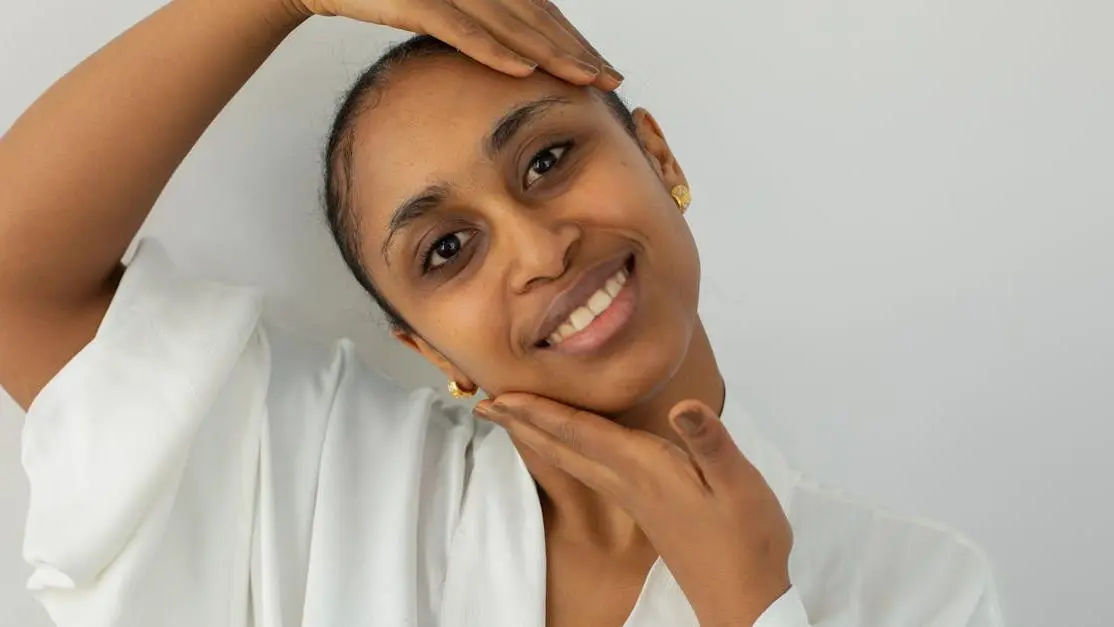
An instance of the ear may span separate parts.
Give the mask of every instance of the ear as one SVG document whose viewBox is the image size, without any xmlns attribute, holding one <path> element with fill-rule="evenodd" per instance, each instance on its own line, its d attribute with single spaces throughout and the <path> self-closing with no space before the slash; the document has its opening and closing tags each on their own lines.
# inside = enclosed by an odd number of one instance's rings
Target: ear
<svg viewBox="0 0 1114 627">
<path fill-rule="evenodd" d="M 647 156 L 668 190 L 677 185 L 688 185 L 687 180 L 680 166 L 665 139 L 663 131 L 654 117 L 646 109 L 638 108 L 633 112 L 638 138 Z"/>
<path fill-rule="evenodd" d="M 396 329 L 391 332 L 394 337 L 406 346 L 418 353 L 442 372 L 448 380 L 455 381 L 462 390 L 476 390 L 477 387 L 474 382 L 449 361 L 446 357 L 420 336 L 405 330 Z"/>
</svg>

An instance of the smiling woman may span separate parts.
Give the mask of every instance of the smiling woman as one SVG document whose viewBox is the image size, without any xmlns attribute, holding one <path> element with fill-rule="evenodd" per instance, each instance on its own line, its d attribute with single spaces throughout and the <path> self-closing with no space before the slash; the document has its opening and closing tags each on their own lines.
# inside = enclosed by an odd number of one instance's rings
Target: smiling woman
<svg viewBox="0 0 1114 627">
<path fill-rule="evenodd" d="M 682 398 L 662 396 L 658 387 L 680 368 L 695 328 L 699 270 L 694 242 L 669 191 L 686 182 L 655 121 L 645 110 L 632 114 L 614 93 L 578 87 L 541 73 L 523 81 L 499 76 L 431 37 L 416 37 L 392 49 L 360 79 L 340 111 L 328 154 L 327 192 L 329 220 L 350 267 L 395 323 L 398 337 L 430 358 L 464 389 L 481 388 L 491 395 L 523 390 L 604 413 L 620 413 L 657 396 L 664 411 Z M 613 309 L 605 286 L 609 279 L 626 283 Z M 708 402 L 719 403 L 713 390 Z"/>
<path fill-rule="evenodd" d="M 752 426 L 727 390 L 697 313 L 700 270 L 695 242 L 683 215 L 690 198 L 686 178 L 655 119 L 643 109 L 630 111 L 613 92 L 621 79 L 551 3 L 526 0 L 403 1 L 174 0 L 60 80 L 0 141 L 0 297 L 0 380 L 28 410 L 22 458 L 33 490 L 24 551 L 35 570 L 29 585 L 60 626 L 326 626 L 362 624 L 482 627 L 1001 626 L 986 560 L 961 536 L 861 505 L 801 476 Z M 343 103 L 328 144 L 326 184 L 328 221 L 349 268 L 392 319 L 396 337 L 440 367 L 457 393 L 487 392 L 474 415 L 442 405 L 431 391 L 402 392 L 362 367 L 347 341 L 319 345 L 261 321 L 258 292 L 184 278 L 154 243 L 144 243 L 125 270 L 118 261 L 175 167 L 214 116 L 274 48 L 310 14 L 340 15 L 426 33 L 394 47 L 362 76 Z"/>
</svg>

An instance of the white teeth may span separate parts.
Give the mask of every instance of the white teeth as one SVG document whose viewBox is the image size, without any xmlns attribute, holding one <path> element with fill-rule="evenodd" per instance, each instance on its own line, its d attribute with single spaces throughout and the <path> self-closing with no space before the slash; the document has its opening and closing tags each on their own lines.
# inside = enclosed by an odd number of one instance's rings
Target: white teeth
<svg viewBox="0 0 1114 627">
<path fill-rule="evenodd" d="M 582 306 L 576 309 L 570 316 L 569 320 L 573 327 L 575 327 L 577 331 L 583 330 L 585 328 L 594 320 L 595 316 L 588 308 Z"/>
<path fill-rule="evenodd" d="M 602 314 L 608 307 L 611 303 L 613 299 L 604 289 L 599 289 L 588 299 L 587 307 L 596 315 Z"/>
<path fill-rule="evenodd" d="M 550 346 L 556 346 L 590 325 L 594 319 L 608 309 L 617 295 L 621 292 L 628 278 L 626 270 L 622 269 L 607 281 L 603 287 L 592 294 L 585 305 L 576 308 L 565 322 L 546 339 Z"/>
</svg>

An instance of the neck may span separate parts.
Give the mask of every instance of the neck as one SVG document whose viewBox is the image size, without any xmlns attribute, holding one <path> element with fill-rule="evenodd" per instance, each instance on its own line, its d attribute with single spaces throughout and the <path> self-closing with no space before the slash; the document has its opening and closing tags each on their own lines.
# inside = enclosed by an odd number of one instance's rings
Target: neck
<svg viewBox="0 0 1114 627">
<path fill-rule="evenodd" d="M 547 537 L 557 534 L 568 540 L 592 545 L 611 552 L 643 552 L 647 543 L 640 529 L 626 513 L 583 484 L 523 450 L 523 458 L 538 486 L 545 516 Z M 653 434 L 684 448 L 682 442 L 669 423 L 669 411 L 679 402 L 692 399 L 699 400 L 718 413 L 722 411 L 725 389 L 711 346 L 702 324 L 698 321 L 681 367 L 666 385 L 650 398 L 612 419 L 623 426 Z"/>
</svg>

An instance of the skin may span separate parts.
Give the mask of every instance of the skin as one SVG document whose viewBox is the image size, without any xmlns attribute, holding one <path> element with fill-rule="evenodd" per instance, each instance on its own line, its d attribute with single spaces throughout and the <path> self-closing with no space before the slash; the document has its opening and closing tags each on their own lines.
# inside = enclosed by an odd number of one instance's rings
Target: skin
<svg viewBox="0 0 1114 627">
<path fill-rule="evenodd" d="M 686 573 L 689 600 L 701 599 L 703 625 L 748 625 L 789 585 L 784 563 L 790 541 L 777 501 L 716 420 L 725 389 L 697 314 L 699 263 L 694 240 L 669 190 L 687 181 L 656 120 L 645 110 L 635 111 L 636 138 L 626 131 L 595 93 L 542 74 L 525 79 L 508 79 L 458 55 L 420 60 L 394 71 L 358 123 L 352 183 L 364 268 L 412 329 L 395 333 L 465 389 L 481 388 L 497 401 L 480 405 L 480 414 L 509 429 L 540 489 L 546 526 L 549 625 L 621 625 L 634 605 L 650 567 L 661 553 L 675 574 Z M 537 345 L 537 328 L 554 298 L 602 260 L 634 256 L 636 301 L 631 319 L 611 340 L 588 354 L 570 354 Z M 512 134 L 501 151 L 491 151 L 489 139 L 511 114 L 539 102 L 547 103 Z M 397 229 L 391 224 L 411 199 L 424 197 L 437 190 L 418 217 Z M 691 415 L 714 428 L 697 430 L 707 441 L 694 443 L 675 423 L 679 415 Z M 750 542 L 747 556 L 724 549 L 744 536 L 765 533 L 772 551 Z M 667 489 L 618 482 L 623 476 L 656 477 Z M 711 523 L 698 541 L 692 534 L 692 516 Z M 722 499 L 703 478 L 722 471 Z M 718 562 L 739 576 L 710 576 Z M 675 500 L 660 498 L 669 489 L 677 492 Z"/>
<path fill-rule="evenodd" d="M 479 387 L 494 396 L 513 391 L 526 391 L 617 417 L 636 408 L 659 415 L 656 401 L 684 362 L 697 326 L 699 267 L 695 243 L 668 189 L 687 182 L 653 118 L 645 111 L 636 112 L 640 145 L 622 128 L 597 95 L 542 74 L 523 80 L 507 78 L 458 56 L 411 64 L 380 94 L 377 106 L 361 118 L 356 137 L 353 204 L 358 208 L 364 264 L 378 288 L 418 333 L 399 335 L 467 389 Z M 597 263 L 631 253 L 635 258 L 639 295 L 634 318 L 622 337 L 597 354 L 574 356 L 536 347 L 538 325 L 555 297 Z M 523 104 L 555 98 L 568 102 L 550 105 L 521 127 L 498 155 L 489 155 L 484 142 L 499 120 Z M 394 233 L 383 256 L 390 219 L 400 204 L 438 183 L 450 188 L 446 198 L 420 218 Z M 427 272 L 422 258 L 441 237 L 468 238 L 459 255 Z M 574 141 L 543 176 L 530 161 L 558 157 L 548 147 Z M 722 391 L 718 374 L 713 373 L 708 403 L 718 405 Z"/>
<path fill-rule="evenodd" d="M 499 81 L 488 71 L 482 84 L 507 97 L 512 85 L 531 93 L 562 91 L 574 102 L 565 118 L 588 136 L 592 166 L 583 168 L 575 191 L 527 197 L 495 182 L 510 162 L 478 164 L 474 158 L 475 135 L 465 147 L 458 138 L 392 166 L 414 183 L 416 162 L 438 162 L 437 176 L 453 177 L 467 201 L 455 203 L 462 216 L 494 227 L 488 263 L 467 285 L 499 300 L 501 315 L 481 318 L 464 290 L 421 288 L 438 316 L 420 317 L 418 282 L 400 283 L 390 295 L 424 334 L 402 337 L 450 371 L 497 394 L 498 403 L 479 410 L 512 433 L 548 501 L 551 625 L 621 624 L 648 565 L 657 554 L 667 561 L 705 627 L 747 625 L 786 589 L 790 535 L 777 501 L 715 417 L 723 387 L 695 312 L 698 269 L 692 242 L 664 190 L 684 178 L 651 117 L 639 113 L 641 148 L 605 124 L 605 112 L 572 85 L 614 89 L 621 78 L 550 3 L 525 0 L 173 0 L 59 79 L 0 139 L 0 359 L 0 384 L 26 409 L 46 384 L 92 339 L 121 280 L 120 259 L 177 166 L 218 113 L 285 37 L 312 15 L 334 15 L 436 35 L 491 69 L 530 82 Z M 574 272 L 599 256 L 628 246 L 637 252 L 646 276 L 664 283 L 646 288 L 624 346 L 599 362 L 589 359 L 562 361 L 532 355 L 520 334 L 544 293 L 569 277 L 552 256 L 564 241 Z M 490 348 L 438 331 L 457 322 L 448 302 L 461 309 L 492 342 Z M 575 587 L 581 581 L 615 582 L 616 602 Z M 485 94 L 467 105 L 490 125 L 494 94 Z M 574 614 L 577 599 L 599 599 L 587 617 Z M 686 409 L 701 425 L 692 432 L 677 428 Z M 382 180 L 360 177 L 361 199 Z M 395 152 L 360 150 L 361 173 L 378 152 Z M 629 366 L 623 377 L 602 366 L 602 361 Z M 515 253 L 516 237 L 532 243 Z M 375 132 L 373 114 L 361 132 Z M 368 238 L 383 233 L 368 224 Z M 647 336 L 669 330 L 656 342 Z"/>
<path fill-rule="evenodd" d="M 102 48 L 51 87 L 0 139 L 0 286 L 0 383 L 22 407 L 28 408 L 43 386 L 92 338 L 112 298 L 121 275 L 120 260 L 174 171 L 214 118 L 272 52 L 294 30 L 313 14 L 340 16 L 435 35 L 492 68 L 514 76 L 528 76 L 540 68 L 573 83 L 613 90 L 620 76 L 590 48 L 551 4 L 541 8 L 529 1 L 469 0 L 451 4 L 437 0 L 361 0 L 300 2 L 296 0 L 174 0 Z"/>
</svg>

